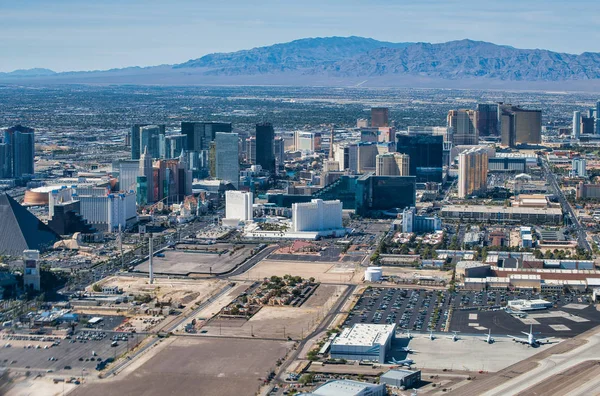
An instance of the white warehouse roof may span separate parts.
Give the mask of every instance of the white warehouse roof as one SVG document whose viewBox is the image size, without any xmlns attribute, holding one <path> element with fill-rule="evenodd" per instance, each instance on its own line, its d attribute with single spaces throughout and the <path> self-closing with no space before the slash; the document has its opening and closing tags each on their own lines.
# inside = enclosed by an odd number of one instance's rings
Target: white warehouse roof
<svg viewBox="0 0 600 396">
<path fill-rule="evenodd" d="M 334 346 L 369 346 L 378 344 L 384 346 L 389 338 L 389 337 L 394 335 L 396 324 L 370 324 L 358 323 L 351 327 L 344 329 L 340 335 L 336 337 L 332 344 Z"/>
</svg>

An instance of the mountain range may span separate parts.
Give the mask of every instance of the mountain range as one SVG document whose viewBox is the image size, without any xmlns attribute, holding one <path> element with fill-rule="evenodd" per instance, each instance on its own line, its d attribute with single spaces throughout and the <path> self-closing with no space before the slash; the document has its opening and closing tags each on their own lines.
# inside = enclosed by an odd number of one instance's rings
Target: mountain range
<svg viewBox="0 0 600 396">
<path fill-rule="evenodd" d="M 98 71 L 56 73 L 47 69 L 18 70 L 10 73 L 0 73 L 0 82 L 81 83 L 105 84 L 190 84 L 283 85 L 393 87 L 402 86 L 452 88 L 499 88 L 542 89 L 555 88 L 579 90 L 599 89 L 600 85 L 600 53 L 587 52 L 577 55 L 538 49 L 522 49 L 473 40 L 462 40 L 436 44 L 426 43 L 394 43 L 359 37 L 328 37 L 324 38 L 307 38 L 285 43 L 228 53 L 214 53 L 179 64 L 148 67 L 135 67 Z"/>
</svg>

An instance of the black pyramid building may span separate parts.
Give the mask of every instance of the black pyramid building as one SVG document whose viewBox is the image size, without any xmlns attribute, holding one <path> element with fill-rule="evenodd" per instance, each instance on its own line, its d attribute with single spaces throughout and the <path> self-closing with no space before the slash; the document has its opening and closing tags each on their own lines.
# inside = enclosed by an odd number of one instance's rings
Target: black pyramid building
<svg viewBox="0 0 600 396">
<path fill-rule="evenodd" d="M 36 217 L 7 194 L 0 194 L 0 255 L 4 255 L 21 256 L 24 250 L 30 249 L 34 249 L 42 251 L 52 247 L 52 246 L 61 237 L 53 231 Z"/>
</svg>

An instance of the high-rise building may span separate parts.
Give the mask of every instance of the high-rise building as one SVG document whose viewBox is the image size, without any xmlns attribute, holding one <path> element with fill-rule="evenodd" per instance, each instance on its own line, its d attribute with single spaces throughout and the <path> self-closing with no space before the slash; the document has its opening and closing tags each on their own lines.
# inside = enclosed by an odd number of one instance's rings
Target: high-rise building
<svg viewBox="0 0 600 396">
<path fill-rule="evenodd" d="M 11 146 L 6 143 L 0 143 L 0 178 L 9 178 L 12 176 L 11 171 L 12 173 L 11 165 L 12 167 L 11 160 L 11 155 L 10 150 Z"/>
<path fill-rule="evenodd" d="M 361 142 L 356 145 L 356 167 L 355 171 L 358 173 L 362 173 L 371 172 L 375 170 L 376 166 L 376 158 L 378 154 L 377 145 L 376 143 L 365 143 Z"/>
<path fill-rule="evenodd" d="M 572 176 L 577 177 L 587 177 L 586 163 L 586 159 L 584 158 L 576 158 L 572 160 Z"/>
<path fill-rule="evenodd" d="M 209 157 L 210 144 L 214 141 L 217 132 L 231 133 L 233 124 L 220 122 L 181 122 L 181 134 L 186 135 L 186 139 L 185 150 L 189 152 L 190 160 L 189 165 L 195 177 L 205 177 L 208 172 L 210 162 Z"/>
<path fill-rule="evenodd" d="M 292 206 L 292 226 L 294 232 L 315 232 L 331 230 L 339 230 L 343 229 L 342 220 L 342 204 L 340 200 L 330 201 L 324 201 L 320 199 L 314 199 L 310 202 L 304 203 L 294 203 Z"/>
<path fill-rule="evenodd" d="M 183 134 L 178 134 L 165 137 L 165 158 L 170 159 L 174 158 L 178 158 L 183 150 L 185 150 L 187 136 Z"/>
<path fill-rule="evenodd" d="M 497 114 L 498 110 L 498 104 L 478 104 L 476 109 L 477 115 L 476 114 L 477 123 L 476 127 L 478 131 L 479 136 L 498 136 L 500 135 L 498 127 L 498 118 Z"/>
<path fill-rule="evenodd" d="M 356 214 L 363 215 L 373 211 L 386 211 L 396 209 L 404 210 L 404 208 L 414 206 L 416 199 L 416 178 L 413 176 L 376 176 L 370 175 L 364 175 L 356 179 L 355 202 Z"/>
<path fill-rule="evenodd" d="M 349 154 L 350 150 L 348 145 L 335 143 L 334 146 L 334 157 L 335 161 L 339 163 L 339 169 L 342 170 L 349 169 Z"/>
<path fill-rule="evenodd" d="M 139 197 L 139 201 L 145 204 L 153 203 L 155 201 L 154 196 L 154 180 L 153 163 L 152 158 L 145 149 L 140 157 L 139 164 L 140 168 L 139 172 L 140 176 L 145 177 L 146 197 Z"/>
<path fill-rule="evenodd" d="M 8 146 L 4 148 L 4 152 L 8 154 L 2 161 L 10 168 L 8 177 L 13 178 L 19 178 L 26 175 L 32 175 L 35 173 L 34 168 L 35 142 L 34 129 L 20 125 L 8 128 L 4 132 L 4 143 Z"/>
<path fill-rule="evenodd" d="M 156 125 L 148 125 L 140 128 L 140 149 L 143 153 L 145 149 L 151 157 L 155 159 L 161 158 L 161 151 L 160 147 L 161 137 L 161 128 Z"/>
<path fill-rule="evenodd" d="M 210 149 L 210 142 L 214 140 L 217 132 L 224 132 L 228 133 L 232 131 L 232 123 L 214 122 L 181 122 L 181 134 L 186 135 L 187 139 L 186 146 L 186 150 L 198 152 Z"/>
<path fill-rule="evenodd" d="M 296 131 L 294 134 L 294 141 L 295 149 L 299 151 L 315 152 L 321 150 L 321 133 L 315 132 L 310 132 Z"/>
<path fill-rule="evenodd" d="M 163 124 L 159 125 L 141 124 L 134 124 L 131 128 L 129 136 L 129 142 L 131 146 L 131 159 L 136 160 L 140 158 L 142 152 L 144 151 L 143 144 L 150 145 L 149 151 L 154 158 L 159 158 L 164 157 L 164 143 L 166 130 L 166 126 Z M 157 135 L 148 135 L 145 137 L 146 141 L 142 143 L 142 128 L 147 127 L 159 128 Z M 150 132 L 151 134 L 156 132 Z"/>
<path fill-rule="evenodd" d="M 386 154 L 381 154 L 377 155 L 376 162 L 376 176 L 409 176 L 409 156 L 405 154 L 395 153 L 388 153 Z"/>
<path fill-rule="evenodd" d="M 140 158 L 142 151 L 140 146 L 141 140 L 140 138 L 141 134 L 140 129 L 145 126 L 149 124 L 134 124 L 131 128 L 129 141 L 131 146 L 131 159 L 136 160 Z"/>
<path fill-rule="evenodd" d="M 439 135 L 410 135 L 398 134 L 396 152 L 409 155 L 410 176 L 416 176 L 417 182 L 441 182 L 443 175 L 443 136 Z"/>
<path fill-rule="evenodd" d="M 262 169 L 271 172 L 275 172 L 275 161 L 273 145 L 274 145 L 274 131 L 273 126 L 269 123 L 256 124 L 256 164 L 261 165 Z"/>
<path fill-rule="evenodd" d="M 600 101 L 599 99 L 596 103 L 595 112 L 595 133 L 598 135 L 600 135 Z"/>
<path fill-rule="evenodd" d="M 252 165 L 256 165 L 256 137 L 249 137 L 251 138 L 246 139 L 246 161 L 247 163 Z"/>
<path fill-rule="evenodd" d="M 579 111 L 575 111 L 573 112 L 572 131 L 572 136 L 575 140 L 580 138 L 581 130 L 581 112 Z"/>
<path fill-rule="evenodd" d="M 239 146 L 238 141 L 239 137 L 237 133 L 224 133 L 218 132 L 215 137 L 216 151 L 216 178 L 219 179 L 229 181 L 237 189 L 239 186 Z"/>
<path fill-rule="evenodd" d="M 124 191 L 129 191 L 131 190 L 136 191 L 137 178 L 140 176 L 140 160 L 121 160 L 118 165 L 119 175 L 119 190 Z"/>
<path fill-rule="evenodd" d="M 476 147 L 459 154 L 459 166 L 458 189 L 458 194 L 459 198 L 464 198 L 472 194 L 476 194 L 486 190 L 487 186 L 488 162 L 488 151 L 484 148 Z"/>
<path fill-rule="evenodd" d="M 382 107 L 371 108 L 371 128 L 388 127 L 389 125 L 389 119 L 388 117 L 389 113 L 389 109 Z"/>
<path fill-rule="evenodd" d="M 472 110 L 460 109 L 462 110 L 449 110 L 447 118 L 447 127 L 452 130 L 452 141 L 454 145 L 476 145 L 479 139 L 477 125 L 477 113 Z"/>
<path fill-rule="evenodd" d="M 253 196 L 252 192 L 234 191 L 230 190 L 225 193 L 226 202 L 225 215 L 226 219 L 237 219 L 240 221 L 253 221 Z"/>
<path fill-rule="evenodd" d="M 274 138 L 274 154 L 277 168 L 283 168 L 284 164 L 285 156 L 285 142 L 283 138 L 284 137 L 278 136 Z"/>
<path fill-rule="evenodd" d="M 542 114 L 541 110 L 528 110 L 507 104 L 499 104 L 501 136 L 501 146 L 514 147 L 521 145 L 536 144 L 541 144 L 541 122 Z"/>
<path fill-rule="evenodd" d="M 593 134 L 595 133 L 594 118 L 590 117 L 581 117 L 580 130 L 581 135 L 588 135 Z"/>
</svg>

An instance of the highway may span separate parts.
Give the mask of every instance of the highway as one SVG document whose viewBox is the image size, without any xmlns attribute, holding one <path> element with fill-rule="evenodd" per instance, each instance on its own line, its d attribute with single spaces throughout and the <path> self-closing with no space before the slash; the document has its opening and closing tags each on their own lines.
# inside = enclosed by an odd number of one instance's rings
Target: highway
<svg viewBox="0 0 600 396">
<path fill-rule="evenodd" d="M 587 251 L 591 251 L 591 248 L 587 240 L 587 234 L 585 230 L 581 225 L 572 207 L 567 200 L 559 186 L 556 176 L 550 169 L 546 159 L 542 159 L 542 163 L 546 178 L 551 189 L 554 194 L 558 199 L 562 207 L 563 215 L 568 214 L 572 223 L 575 227 L 575 231 L 577 235 L 578 246 Z"/>
</svg>

